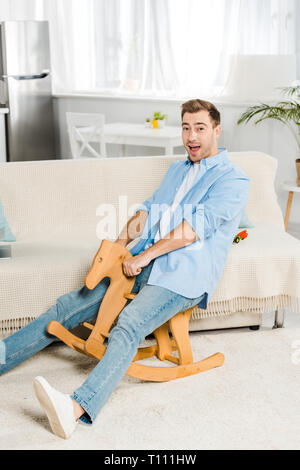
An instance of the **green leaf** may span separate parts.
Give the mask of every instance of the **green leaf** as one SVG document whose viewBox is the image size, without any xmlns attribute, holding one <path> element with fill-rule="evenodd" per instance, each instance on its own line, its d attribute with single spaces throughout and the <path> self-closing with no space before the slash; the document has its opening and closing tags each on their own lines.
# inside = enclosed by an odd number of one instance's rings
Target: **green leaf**
<svg viewBox="0 0 300 470">
<path fill-rule="evenodd" d="M 267 119 L 272 119 L 277 120 L 288 126 L 294 137 L 300 150 L 300 86 L 298 85 L 293 87 L 288 87 L 282 88 L 282 92 L 292 98 L 289 100 L 284 100 L 280 101 L 274 105 L 270 105 L 263 103 L 249 107 L 242 113 L 237 122 L 238 126 L 243 123 L 248 124 L 252 119 L 256 125 Z"/>
</svg>

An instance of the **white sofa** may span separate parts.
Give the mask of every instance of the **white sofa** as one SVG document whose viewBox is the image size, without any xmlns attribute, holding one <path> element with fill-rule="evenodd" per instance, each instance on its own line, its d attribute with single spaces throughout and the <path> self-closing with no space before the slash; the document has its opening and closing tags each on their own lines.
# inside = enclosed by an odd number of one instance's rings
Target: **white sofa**
<svg viewBox="0 0 300 470">
<path fill-rule="evenodd" d="M 0 164 L 0 197 L 8 223 L 17 240 L 12 244 L 12 259 L 0 261 L 0 334 L 6 336 L 41 314 L 53 304 L 59 296 L 82 285 L 87 271 L 101 240 L 101 234 L 99 206 L 104 203 L 111 204 L 119 211 L 119 204 L 129 207 L 144 201 L 159 184 L 171 162 L 184 156 L 164 156 L 160 157 L 144 157 L 21 162 Z M 229 153 L 230 158 L 247 173 L 251 180 L 247 213 L 255 227 L 248 230 L 248 238 L 231 247 L 220 282 L 206 310 L 194 308 L 190 330 L 261 325 L 262 312 L 275 311 L 277 326 L 282 326 L 282 314 L 286 306 L 300 312 L 300 241 L 285 233 L 283 219 L 274 188 L 274 180 L 277 167 L 277 160 L 265 154 L 256 152 Z M 122 228 L 126 220 L 121 220 L 118 229 Z"/>
</svg>

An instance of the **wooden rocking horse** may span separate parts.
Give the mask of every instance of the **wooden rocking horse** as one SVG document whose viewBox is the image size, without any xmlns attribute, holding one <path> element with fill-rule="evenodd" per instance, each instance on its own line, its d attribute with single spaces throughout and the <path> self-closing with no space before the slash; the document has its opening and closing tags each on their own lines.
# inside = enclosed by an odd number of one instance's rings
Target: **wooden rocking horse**
<svg viewBox="0 0 300 470">
<path fill-rule="evenodd" d="M 70 347 L 84 354 L 101 360 L 106 350 L 104 343 L 105 339 L 109 337 L 110 328 L 129 299 L 133 299 L 137 294 L 130 293 L 135 283 L 135 277 L 126 277 L 123 272 L 122 262 L 132 256 L 129 250 L 114 242 L 103 240 L 100 247 L 95 256 L 91 268 L 85 278 L 85 284 L 88 289 L 92 289 L 105 277 L 110 277 L 110 284 L 101 303 L 95 325 L 84 322 L 83 325 L 92 331 L 86 341 L 71 333 L 58 322 L 52 321 L 48 324 L 47 331 L 60 339 Z M 219 352 L 198 362 L 194 362 L 190 343 L 188 326 L 193 308 L 179 313 L 155 330 L 154 334 L 157 344 L 149 347 L 139 348 L 137 353 L 126 374 L 133 377 L 149 381 L 162 382 L 184 377 L 211 369 L 222 365 L 224 361 L 224 355 Z M 137 361 L 154 356 L 162 361 L 167 360 L 177 365 L 169 367 L 154 367 L 137 363 Z M 173 351 L 178 351 L 178 357 L 173 355 Z M 173 340 L 169 335 L 169 326 L 172 334 Z"/>
</svg>

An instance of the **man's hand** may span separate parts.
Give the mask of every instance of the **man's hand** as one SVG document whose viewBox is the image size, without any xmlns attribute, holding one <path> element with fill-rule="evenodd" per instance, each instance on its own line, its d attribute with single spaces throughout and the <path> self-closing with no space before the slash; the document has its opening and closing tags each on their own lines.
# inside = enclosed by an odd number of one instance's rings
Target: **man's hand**
<svg viewBox="0 0 300 470">
<path fill-rule="evenodd" d="M 139 254 L 128 259 L 123 262 L 123 271 L 126 276 L 131 277 L 138 275 L 143 267 L 147 266 L 150 262 L 152 258 L 145 252 L 143 252 Z"/>
</svg>

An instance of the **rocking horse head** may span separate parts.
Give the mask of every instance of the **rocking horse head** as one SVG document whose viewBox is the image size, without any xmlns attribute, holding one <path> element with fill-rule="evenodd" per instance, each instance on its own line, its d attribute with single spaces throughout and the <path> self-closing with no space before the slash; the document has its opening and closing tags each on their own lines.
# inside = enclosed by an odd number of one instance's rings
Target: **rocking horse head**
<svg viewBox="0 0 300 470">
<path fill-rule="evenodd" d="M 117 279 L 123 275 L 124 277 L 123 271 L 122 264 L 124 260 L 132 256 L 130 252 L 127 248 L 123 247 L 119 244 L 108 240 L 103 240 L 94 258 L 90 269 L 87 274 L 85 278 L 85 284 L 88 289 L 94 289 L 99 282 L 105 277 L 109 277 L 112 279 L 114 276 Z"/>
</svg>

